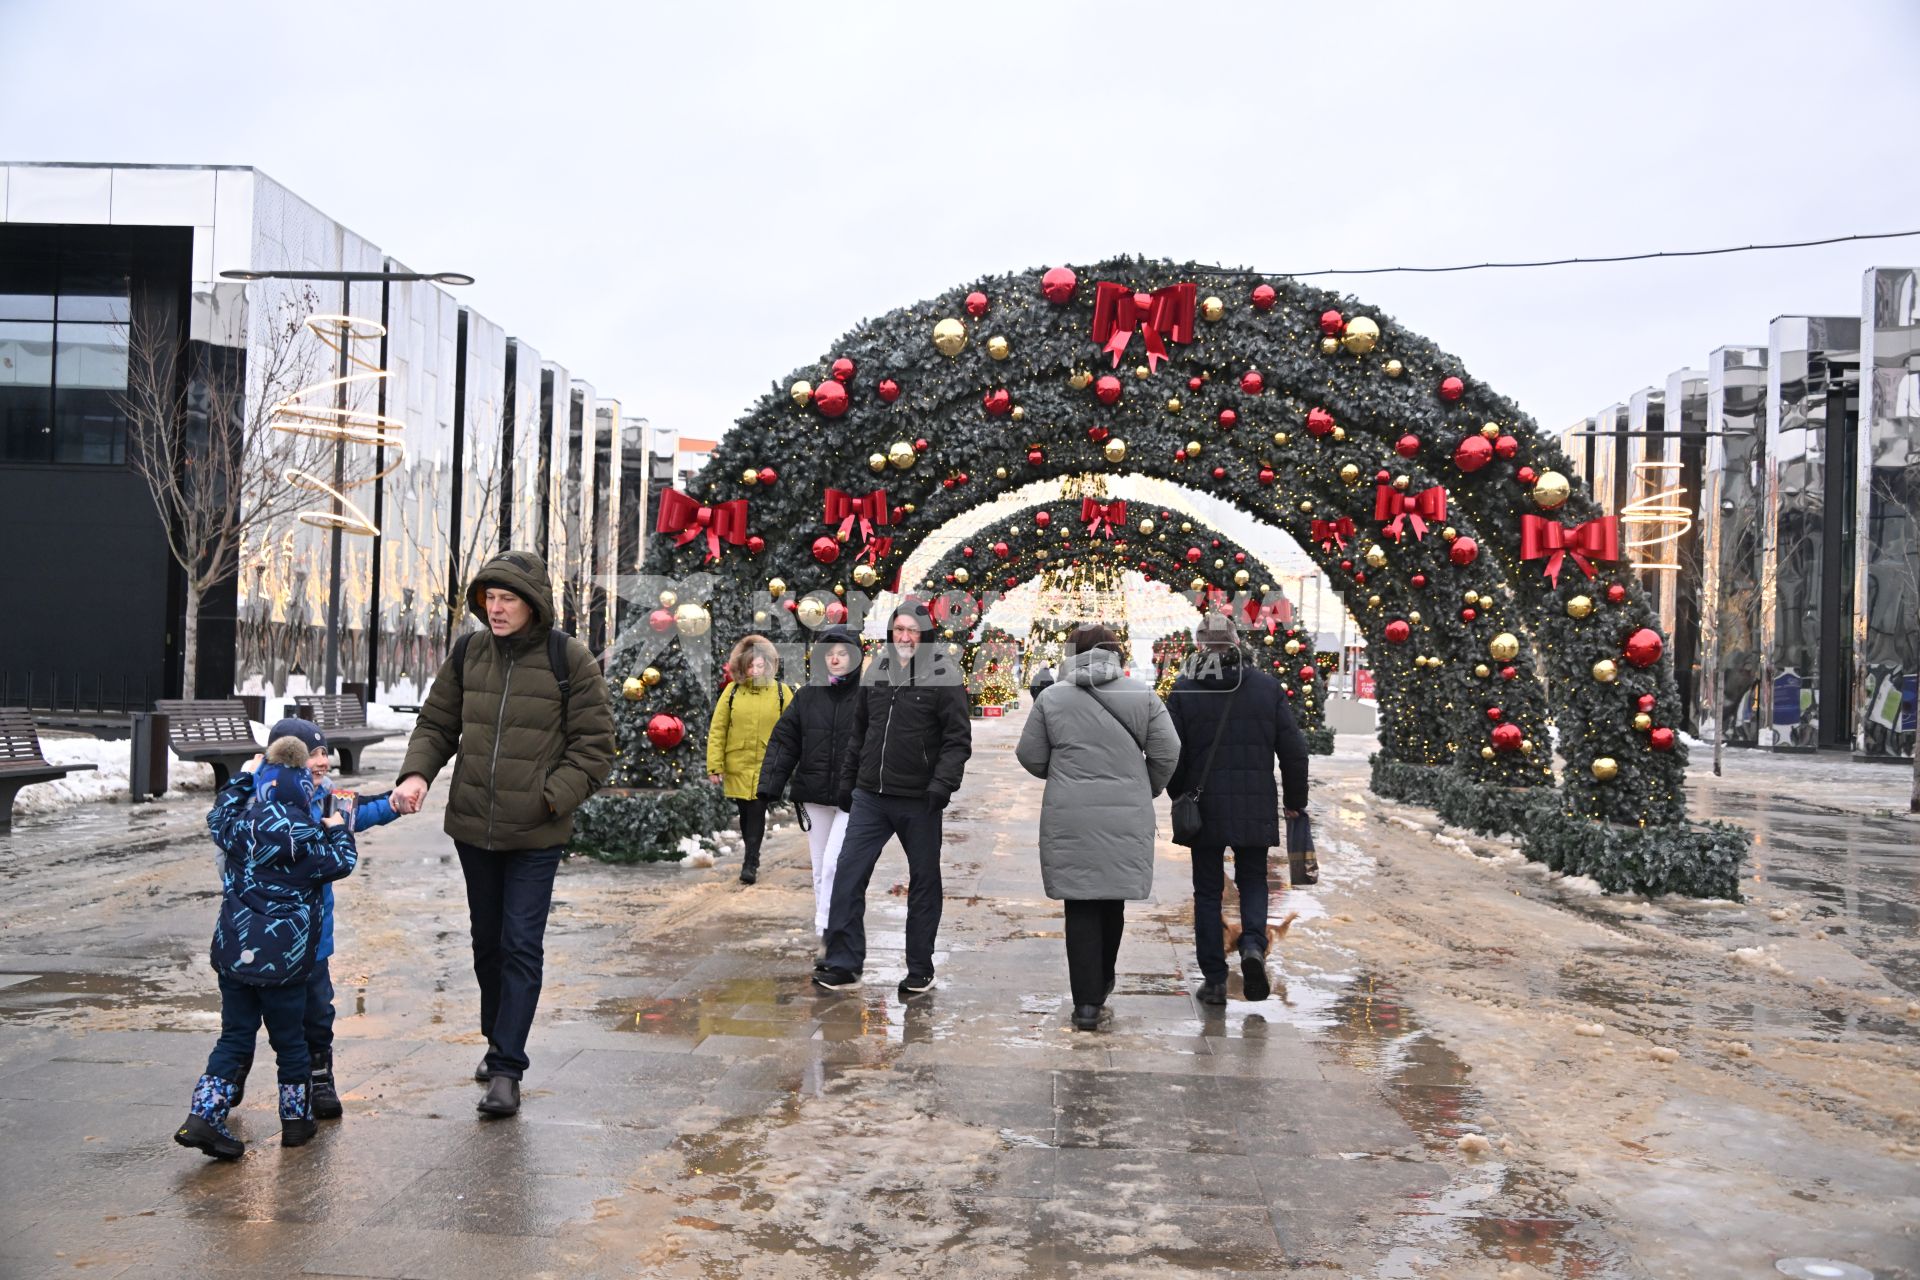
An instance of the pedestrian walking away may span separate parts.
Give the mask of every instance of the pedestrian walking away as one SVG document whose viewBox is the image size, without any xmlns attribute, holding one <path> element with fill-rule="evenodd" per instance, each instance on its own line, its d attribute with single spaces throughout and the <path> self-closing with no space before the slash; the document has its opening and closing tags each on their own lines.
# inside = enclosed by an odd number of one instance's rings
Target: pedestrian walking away
<svg viewBox="0 0 1920 1280">
<path fill-rule="evenodd" d="M 1055 674 L 1049 666 L 1043 663 L 1032 675 L 1028 688 L 1030 699 L 1036 701 L 1044 690 L 1055 682 Z"/>
<path fill-rule="evenodd" d="M 734 801 L 745 848 L 739 880 L 746 885 L 756 883 L 769 803 L 758 796 L 761 771 L 770 735 L 793 699 L 793 691 L 778 681 L 779 655 L 771 641 L 763 635 L 753 634 L 743 637 L 732 650 L 725 668 L 731 680 L 718 697 L 711 719 L 707 751 L 709 780 L 724 787 L 725 795 Z"/>
<path fill-rule="evenodd" d="M 449 791 L 444 830 L 455 842 L 466 884 L 480 1002 L 480 1028 L 489 1046 L 475 1077 L 489 1086 L 477 1109 L 499 1117 L 518 1113 L 521 1081 L 530 1064 L 526 1047 L 543 980 L 543 944 L 555 876 L 572 831 L 573 811 L 602 785 L 610 772 L 614 751 L 613 722 L 604 678 L 585 644 L 555 629 L 547 566 L 535 552 L 509 550 L 486 562 L 467 591 L 466 602 L 486 629 L 461 636 L 436 674 L 417 722 L 391 799 L 400 812 L 417 812 L 438 772 L 457 754 L 459 759 Z"/>
<path fill-rule="evenodd" d="M 1258 1002 L 1271 994 L 1267 969 L 1269 897 L 1268 856 L 1280 837 L 1280 800 L 1273 777 L 1276 758 L 1283 778 L 1285 812 L 1290 818 L 1305 812 L 1308 792 L 1308 750 L 1278 681 L 1244 658 L 1233 621 L 1217 613 L 1203 620 L 1196 634 L 1198 646 L 1166 700 L 1181 743 L 1180 759 L 1167 790 L 1177 798 L 1197 791 L 1201 824 L 1198 833 L 1175 841 L 1189 845 L 1195 900 L 1194 929 L 1202 983 L 1196 996 L 1204 1005 L 1225 1005 L 1228 974 L 1222 906 L 1225 849 L 1232 847 L 1241 926 L 1238 944 L 1245 997 Z"/>
<path fill-rule="evenodd" d="M 188 1117 L 174 1133 L 176 1143 L 221 1159 L 239 1159 L 245 1146 L 225 1123 L 239 1096 L 238 1078 L 252 1057 L 260 1026 L 265 1025 L 276 1059 L 282 1146 L 295 1148 L 308 1142 L 315 1132 L 311 1092 L 311 1064 L 304 1027 L 306 986 L 321 931 L 321 886 L 351 873 L 357 861 L 352 832 L 338 814 L 317 823 L 312 814 L 314 787 L 307 769 L 308 745 L 297 736 L 270 741 L 265 755 L 249 762 L 220 790 L 207 825 L 222 855 L 222 903 L 209 954 L 221 992 L 222 1033 L 193 1091 Z"/>
<path fill-rule="evenodd" d="M 774 728 L 761 767 L 757 791 L 761 803 L 772 803 L 786 791 L 807 819 L 815 901 L 814 924 L 817 940 L 824 946 L 834 874 L 850 814 L 837 806 L 860 694 L 862 649 L 858 636 L 846 627 L 831 627 L 820 633 L 811 650 L 807 683 L 799 689 Z"/>
<path fill-rule="evenodd" d="M 905 937 L 906 973 L 898 987 L 902 996 L 920 995 L 935 984 L 933 957 L 943 901 L 940 861 L 944 810 L 961 783 L 971 750 L 970 713 L 963 674 L 945 646 L 934 643 L 935 623 L 925 604 L 912 601 L 895 610 L 889 621 L 889 642 L 871 663 L 862 684 L 843 761 L 838 806 L 850 813 L 832 888 L 825 953 L 812 978 L 825 990 L 856 986 L 866 963 L 865 894 L 881 852 L 890 837 L 898 836 L 910 867 Z"/>
<path fill-rule="evenodd" d="M 1166 706 L 1147 684 L 1122 674 L 1121 647 L 1112 630 L 1089 624 L 1072 633 L 1056 682 L 1035 702 L 1016 749 L 1016 759 L 1030 774 L 1045 780 L 1037 849 L 1047 897 L 1062 901 L 1073 1024 L 1078 1030 L 1094 1031 L 1115 983 L 1115 968 L 1124 928 L 1125 902 L 1151 896 L 1156 830 L 1154 802 L 1175 771 L 1181 744 Z"/>
</svg>

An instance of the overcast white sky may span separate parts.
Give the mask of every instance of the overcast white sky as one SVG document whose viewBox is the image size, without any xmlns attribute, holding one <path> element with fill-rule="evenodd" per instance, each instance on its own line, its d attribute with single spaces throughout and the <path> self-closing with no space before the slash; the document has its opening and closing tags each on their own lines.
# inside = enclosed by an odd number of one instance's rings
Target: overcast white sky
<svg viewBox="0 0 1920 1280">
<path fill-rule="evenodd" d="M 721 431 L 766 387 L 866 318 L 980 274 L 1130 252 L 1275 270 L 1626 252 L 1920 228 L 1920 5 L 1913 0 L 1640 4 L 924 3 L 244 3 L 0 0 L 0 159 L 253 164 L 413 267 L 477 275 L 462 298 L 658 425 L 696 435 Z M 1564 425 L 1732 342 L 1761 342 L 1775 314 L 1858 312 L 1863 267 L 1920 261 L 1920 239 L 1698 261 L 1334 282 L 1444 345 L 1551 428 Z"/>
</svg>

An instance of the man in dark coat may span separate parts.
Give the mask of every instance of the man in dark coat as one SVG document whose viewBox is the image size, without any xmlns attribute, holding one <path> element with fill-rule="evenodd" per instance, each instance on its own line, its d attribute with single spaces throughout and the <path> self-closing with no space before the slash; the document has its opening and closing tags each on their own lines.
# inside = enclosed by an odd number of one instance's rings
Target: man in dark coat
<svg viewBox="0 0 1920 1280">
<path fill-rule="evenodd" d="M 1280 839 L 1279 804 L 1274 777 L 1274 760 L 1280 761 L 1288 817 L 1304 811 L 1308 792 L 1308 751 L 1279 682 L 1244 659 L 1232 620 L 1217 614 L 1204 619 L 1197 632 L 1198 649 L 1168 695 L 1168 706 L 1181 742 L 1181 756 L 1167 790 L 1173 797 L 1201 787 L 1202 831 L 1191 847 L 1196 945 L 1204 982 L 1197 996 L 1203 1004 L 1225 1005 L 1227 972 L 1221 911 L 1225 847 L 1232 847 L 1240 907 L 1240 951 L 1246 999 L 1265 1000 L 1271 991 L 1264 963 L 1268 909 L 1267 856 Z M 1206 762 L 1217 732 L 1220 743 L 1209 770 Z"/>
<path fill-rule="evenodd" d="M 1050 667 L 1043 663 L 1033 674 L 1029 687 L 1030 699 L 1036 702 L 1043 691 L 1055 682 L 1055 677 Z"/>
<path fill-rule="evenodd" d="M 898 987 L 903 996 L 922 993 L 934 985 L 933 952 L 943 901 L 940 862 L 943 810 L 960 785 L 971 750 L 970 710 L 962 671 L 943 645 L 935 644 L 935 623 L 924 603 L 908 602 L 890 618 L 889 640 L 867 671 L 845 756 L 839 805 L 851 814 L 834 878 L 824 957 L 813 973 L 813 983 L 827 990 L 856 986 L 866 958 L 865 894 L 880 852 L 890 837 L 898 835 L 909 864 L 908 914 L 905 941 L 907 974 Z"/>
<path fill-rule="evenodd" d="M 529 1063 L 525 1047 L 542 985 L 544 936 L 556 872 L 572 832 L 572 812 L 605 782 L 614 754 L 613 718 L 604 679 L 590 651 L 578 640 L 555 631 L 549 574 L 543 559 L 530 551 L 505 551 L 486 562 L 467 591 L 467 603 L 488 630 L 462 638 L 436 674 L 418 719 L 391 799 L 400 812 L 416 812 L 439 770 L 458 754 L 444 826 L 455 842 L 466 882 L 483 1033 L 490 1048 L 475 1077 L 490 1086 L 478 1109 L 488 1115 L 513 1115 L 519 1108 L 519 1082 Z"/>
</svg>

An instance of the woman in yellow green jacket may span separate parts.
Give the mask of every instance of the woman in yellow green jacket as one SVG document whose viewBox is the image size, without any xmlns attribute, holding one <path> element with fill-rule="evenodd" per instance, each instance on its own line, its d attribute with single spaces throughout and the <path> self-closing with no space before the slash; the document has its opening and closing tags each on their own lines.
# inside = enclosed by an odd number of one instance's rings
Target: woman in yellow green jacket
<svg viewBox="0 0 1920 1280">
<path fill-rule="evenodd" d="M 735 802 L 746 849 L 739 878 L 743 884 L 755 883 L 769 802 L 756 798 L 765 748 L 777 722 L 793 699 L 792 690 L 778 681 L 779 655 L 771 641 L 762 635 L 748 635 L 735 644 L 726 666 L 732 681 L 719 696 L 711 720 L 706 762 L 711 782 L 724 785 L 725 794 Z"/>
</svg>

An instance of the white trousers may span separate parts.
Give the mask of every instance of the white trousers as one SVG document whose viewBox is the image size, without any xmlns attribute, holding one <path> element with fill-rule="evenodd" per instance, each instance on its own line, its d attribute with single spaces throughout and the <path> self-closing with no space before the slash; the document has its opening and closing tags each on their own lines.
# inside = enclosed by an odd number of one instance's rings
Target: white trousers
<svg viewBox="0 0 1920 1280">
<path fill-rule="evenodd" d="M 825 932 L 827 925 L 835 871 L 850 814 L 831 805 L 806 803 L 804 807 L 810 822 L 809 837 L 816 908 L 816 932 Z"/>
</svg>

